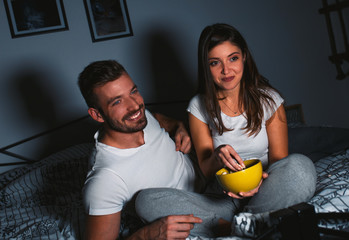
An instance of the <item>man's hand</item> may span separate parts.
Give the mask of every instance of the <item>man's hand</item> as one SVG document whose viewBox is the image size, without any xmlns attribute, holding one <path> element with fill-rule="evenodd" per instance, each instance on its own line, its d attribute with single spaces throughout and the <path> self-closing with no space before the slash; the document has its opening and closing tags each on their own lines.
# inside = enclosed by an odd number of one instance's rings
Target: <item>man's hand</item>
<svg viewBox="0 0 349 240">
<path fill-rule="evenodd" d="M 194 228 L 194 223 L 202 223 L 201 219 L 190 214 L 191 215 L 173 215 L 162 218 L 152 223 L 143 229 L 144 231 L 144 239 L 170 239 L 168 240 L 175 239 L 185 239 L 190 235 L 190 230 Z"/>
<path fill-rule="evenodd" d="M 266 179 L 268 177 L 268 173 L 264 172 L 263 172 L 261 181 L 260 182 L 258 186 L 254 189 L 248 192 L 240 192 L 237 194 L 235 194 L 231 192 L 227 192 L 226 194 L 233 198 L 242 199 L 247 197 L 251 197 L 255 195 L 258 192 L 261 185 L 264 179 Z"/>
<path fill-rule="evenodd" d="M 180 151 L 184 153 L 185 154 L 189 153 L 191 148 L 191 139 L 184 125 L 185 124 L 180 123 L 175 133 L 175 134 L 174 138 L 176 147 L 176 151 Z"/>
</svg>

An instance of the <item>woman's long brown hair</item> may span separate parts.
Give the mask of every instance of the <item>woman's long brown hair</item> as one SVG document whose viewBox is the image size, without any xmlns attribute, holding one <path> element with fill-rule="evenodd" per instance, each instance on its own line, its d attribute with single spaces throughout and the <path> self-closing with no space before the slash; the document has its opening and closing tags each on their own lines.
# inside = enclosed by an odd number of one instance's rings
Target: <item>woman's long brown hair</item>
<svg viewBox="0 0 349 240">
<path fill-rule="evenodd" d="M 245 59 L 244 66 L 243 75 L 241 80 L 238 105 L 240 111 L 243 107 L 247 122 L 245 129 L 250 136 L 256 134 L 260 131 L 262 120 L 264 115 L 263 108 L 265 104 L 271 108 L 276 104 L 267 91 L 271 89 L 277 92 L 269 83 L 268 80 L 259 74 L 257 67 L 249 50 L 246 42 L 240 33 L 232 26 L 225 24 L 214 24 L 205 28 L 200 35 L 198 50 L 198 77 L 199 83 L 198 92 L 203 100 L 210 119 L 215 125 L 220 135 L 225 131 L 233 130 L 225 127 L 221 117 L 221 110 L 218 97 L 218 89 L 213 80 L 210 69 L 208 59 L 208 54 L 211 49 L 220 44 L 226 41 L 229 41 L 240 48 Z"/>
</svg>

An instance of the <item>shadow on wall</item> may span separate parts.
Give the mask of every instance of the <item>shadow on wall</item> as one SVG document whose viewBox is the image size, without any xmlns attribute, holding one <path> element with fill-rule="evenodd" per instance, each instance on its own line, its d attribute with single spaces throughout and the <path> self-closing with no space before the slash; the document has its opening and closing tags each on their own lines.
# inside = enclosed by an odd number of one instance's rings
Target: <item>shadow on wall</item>
<svg viewBox="0 0 349 240">
<path fill-rule="evenodd" d="M 56 92 L 61 90 L 54 86 L 53 81 L 58 81 L 56 73 L 40 70 L 45 68 L 45 66 L 28 66 L 25 68 L 16 68 L 22 70 L 11 76 L 8 82 L 12 83 L 12 88 L 14 96 L 17 100 L 17 105 L 13 106 L 13 114 L 20 113 L 17 117 L 23 117 L 22 126 L 9 126 L 14 129 L 20 129 L 34 127 L 43 131 L 38 132 L 31 136 L 25 136 L 25 139 L 18 139 L 18 143 L 8 143 L 12 146 L 6 150 L 8 151 L 23 156 L 30 159 L 37 160 L 47 156 L 52 153 L 78 143 L 92 142 L 94 133 L 97 128 L 97 124 L 92 120 L 87 117 L 87 114 L 77 121 L 68 116 L 64 115 L 65 119 L 61 119 L 57 113 L 58 100 L 54 97 L 63 93 Z M 21 133 L 17 133 L 18 136 L 24 136 Z"/>
<path fill-rule="evenodd" d="M 187 59 L 184 57 L 179 57 L 181 52 L 175 49 L 173 45 L 171 45 L 170 35 L 165 31 L 159 29 L 149 34 L 149 46 L 145 46 L 145 49 L 149 49 L 150 63 L 151 72 L 153 76 L 154 87 L 156 96 L 154 97 L 156 103 L 171 103 L 169 104 L 162 104 L 152 107 L 157 111 L 165 114 L 169 116 L 178 118 L 182 120 L 186 119 L 186 109 L 188 102 L 195 93 L 196 87 L 190 76 L 183 67 L 184 64 L 188 65 Z M 192 66 L 196 64 L 188 64 Z"/>
<path fill-rule="evenodd" d="M 159 31 L 150 35 L 149 47 L 150 51 L 151 71 L 152 71 L 154 78 L 156 93 L 156 101 L 168 101 L 189 100 L 194 93 L 195 89 L 189 75 L 183 67 L 184 63 L 188 65 L 187 60 L 179 57 L 180 52 L 171 45 L 171 41 L 167 38 L 168 34 Z"/>
<path fill-rule="evenodd" d="M 22 100 L 19 102 L 23 105 L 20 107 L 24 114 L 26 114 L 29 119 L 36 124 L 40 124 L 44 128 L 48 128 L 52 127 L 56 125 L 57 118 L 55 112 L 55 104 L 50 93 L 42 84 L 44 82 L 48 82 L 50 81 L 45 74 L 35 69 L 25 69 L 13 77 L 12 81 L 14 84 L 15 91 L 18 93 L 17 98 Z"/>
</svg>

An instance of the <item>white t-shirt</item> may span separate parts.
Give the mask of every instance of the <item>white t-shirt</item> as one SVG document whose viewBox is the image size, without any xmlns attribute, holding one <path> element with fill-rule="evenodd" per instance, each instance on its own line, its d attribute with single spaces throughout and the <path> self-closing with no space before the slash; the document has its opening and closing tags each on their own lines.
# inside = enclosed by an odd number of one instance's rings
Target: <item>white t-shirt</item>
<svg viewBox="0 0 349 240">
<path fill-rule="evenodd" d="M 195 172 L 189 156 L 185 155 L 181 152 L 175 150 L 175 144 L 168 134 L 159 124 L 152 114 L 146 110 L 146 115 L 148 123 L 144 130 L 144 134 L 145 144 L 137 148 L 121 149 L 109 146 L 97 141 L 99 132 L 95 133 L 95 150 L 91 156 L 90 163 L 92 167 L 87 176 L 83 191 L 84 205 L 87 213 L 91 215 L 103 215 L 115 213 L 121 211 L 123 207 L 133 196 L 137 192 L 143 189 L 157 187 L 167 187 L 194 191 Z"/>
<path fill-rule="evenodd" d="M 261 160 L 264 168 L 268 165 L 268 139 L 266 129 L 266 121 L 274 114 L 276 110 L 284 101 L 280 95 L 274 91 L 268 91 L 268 92 L 275 102 L 276 106 L 275 109 L 269 109 L 264 105 L 264 116 L 262 123 L 261 131 L 256 135 L 249 136 L 243 128 L 248 124 L 244 114 L 232 117 L 227 115 L 222 112 L 221 113 L 222 120 L 225 126 L 229 129 L 234 129 L 231 131 L 226 131 L 220 136 L 213 122 L 209 120 L 208 114 L 205 108 L 203 100 L 199 95 L 194 96 L 191 100 L 187 109 L 188 111 L 201 121 L 208 124 L 213 140 L 214 148 L 215 148 L 223 144 L 228 144 L 232 146 L 243 160 L 257 158 Z"/>
</svg>

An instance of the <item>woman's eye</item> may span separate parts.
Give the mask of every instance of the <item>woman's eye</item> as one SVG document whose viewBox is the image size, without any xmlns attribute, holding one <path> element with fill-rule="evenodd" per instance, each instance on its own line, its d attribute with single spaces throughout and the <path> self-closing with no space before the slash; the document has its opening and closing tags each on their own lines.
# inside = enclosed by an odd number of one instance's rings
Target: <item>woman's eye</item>
<svg viewBox="0 0 349 240">
<path fill-rule="evenodd" d="M 213 61 L 209 62 L 210 67 L 211 66 L 215 66 L 218 65 L 218 61 Z"/>
<path fill-rule="evenodd" d="M 232 62 L 237 60 L 239 58 L 236 56 L 234 56 L 230 58 L 231 63 Z"/>
</svg>

